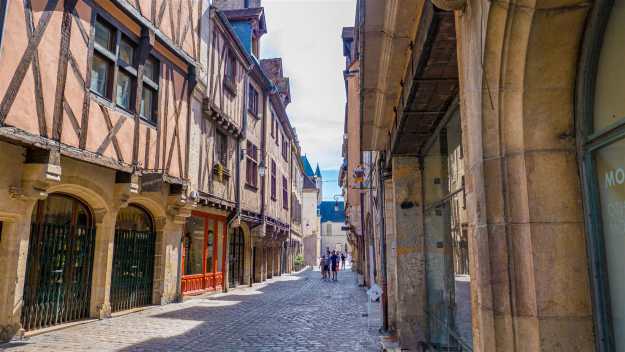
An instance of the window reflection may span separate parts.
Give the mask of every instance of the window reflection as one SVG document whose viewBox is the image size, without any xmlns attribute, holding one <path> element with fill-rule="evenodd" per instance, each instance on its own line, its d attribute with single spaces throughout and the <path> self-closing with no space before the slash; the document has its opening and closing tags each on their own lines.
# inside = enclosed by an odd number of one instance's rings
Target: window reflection
<svg viewBox="0 0 625 352">
<path fill-rule="evenodd" d="M 459 113 L 456 111 L 433 142 L 425 157 L 423 178 L 426 204 L 425 215 L 426 274 L 428 305 L 426 309 L 430 324 L 430 342 L 441 349 L 466 350 L 472 345 L 471 306 L 468 242 L 468 225 L 464 195 L 464 173 L 461 129 Z"/>
<path fill-rule="evenodd" d="M 203 217 L 191 216 L 187 221 L 186 225 L 185 242 L 185 256 L 184 275 L 200 274 L 203 273 L 203 256 L 205 224 Z"/>
</svg>

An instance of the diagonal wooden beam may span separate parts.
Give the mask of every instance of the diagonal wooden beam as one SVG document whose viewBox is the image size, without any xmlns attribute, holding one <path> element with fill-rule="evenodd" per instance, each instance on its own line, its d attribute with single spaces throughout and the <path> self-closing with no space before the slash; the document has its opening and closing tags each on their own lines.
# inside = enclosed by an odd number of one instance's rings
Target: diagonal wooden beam
<svg viewBox="0 0 625 352">
<path fill-rule="evenodd" d="M 187 81 L 188 80 L 184 80 L 182 88 L 180 94 L 180 99 L 176 105 L 176 99 L 177 95 L 176 91 L 175 84 L 172 85 L 172 94 L 174 101 L 174 132 L 172 136 L 172 140 L 171 144 L 168 158 L 167 163 L 166 170 L 169 170 L 173 153 L 174 148 L 177 148 L 179 158 L 181 154 L 179 131 L 179 120 L 182 102 L 184 101 L 184 93 L 186 89 Z M 181 165 L 182 161 L 183 160 L 179 159 L 179 168 Z M 173 82 L 173 68 L 171 77 Z M 179 175 L 182 176 L 182 173 Z"/>
<path fill-rule="evenodd" d="M 12 77 L 5 94 L 0 104 L 0 125 L 4 124 L 7 116 L 17 95 L 25 77 L 26 73 L 32 62 L 36 52 L 36 50 L 50 21 L 53 11 L 57 4 L 58 0 L 48 0 L 40 18 L 37 28 L 35 29 Z"/>
<path fill-rule="evenodd" d="M 151 134 L 151 130 L 149 127 L 146 132 L 145 146 L 144 151 L 144 167 L 145 169 L 149 169 L 149 158 L 150 148 Z"/>
<path fill-rule="evenodd" d="M 182 47 L 183 45 L 183 43 L 189 29 L 189 27 L 191 23 L 191 21 L 186 21 L 182 31 L 180 35 L 178 45 Z"/>
<path fill-rule="evenodd" d="M 197 59 L 196 45 L 195 30 L 200 27 L 198 27 L 194 26 L 195 21 L 194 20 L 192 2 L 192 0 L 187 0 L 187 4 L 189 15 L 189 22 L 191 25 L 191 37 L 193 53 L 193 57 Z M 201 4 L 198 4 L 198 8 L 201 8 Z"/>
<path fill-rule="evenodd" d="M 84 89 L 88 89 L 88 87 L 86 87 L 84 79 L 77 62 L 71 51 L 70 51 L 68 55 L 68 58 L 70 66 L 71 67 L 75 77 L 83 88 Z"/>
<path fill-rule="evenodd" d="M 73 17 L 78 28 L 85 45 L 88 45 L 89 41 L 89 36 L 77 12 L 75 8 L 72 12 Z"/>
<path fill-rule="evenodd" d="M 170 25 L 171 31 L 171 38 L 173 43 L 177 43 L 177 37 L 175 20 L 173 6 L 173 2 L 169 2 L 168 6 L 169 18 Z"/>
<path fill-rule="evenodd" d="M 59 60 L 57 72 L 57 81 L 55 95 L 53 114 L 52 139 L 57 140 L 61 140 L 63 121 L 63 96 L 64 98 L 67 75 L 69 48 L 71 35 L 72 19 L 72 11 L 74 10 L 77 0 L 65 0 L 63 16 L 61 28 L 61 39 L 59 55 Z"/>
<path fill-rule="evenodd" d="M 151 15 L 150 19 L 152 23 L 156 25 L 156 13 L 157 1 L 155 0 L 151 0 Z"/>
<path fill-rule="evenodd" d="M 166 10 L 167 0 L 162 0 L 157 20 L 156 27 L 159 28 L 162 22 L 165 11 Z"/>
<path fill-rule="evenodd" d="M 76 134 L 79 138 L 79 140 L 82 133 L 81 128 L 77 119 L 71 108 L 65 99 L 63 101 L 63 106 L 64 110 L 67 114 Z"/>
<path fill-rule="evenodd" d="M 170 75 L 171 68 L 172 67 L 168 66 L 165 71 L 165 78 L 164 82 L 166 86 L 165 89 L 165 96 L 164 94 L 165 103 L 163 115 L 161 116 L 163 133 L 162 140 L 162 168 L 164 168 L 166 164 L 167 142 L 167 131 L 169 108 L 169 91 L 170 81 L 172 75 Z"/>
<path fill-rule="evenodd" d="M 98 104 L 103 114 L 108 131 L 108 133 L 101 145 L 97 149 L 96 153 L 101 155 L 112 141 L 113 146 L 117 156 L 118 160 L 122 162 L 124 161 L 118 141 L 116 137 L 116 134 L 122 126 L 126 119 L 121 116 L 113 127 L 113 125 L 107 108 L 103 107 L 102 105 Z"/>
<path fill-rule="evenodd" d="M 182 1 L 178 1 L 176 2 L 172 2 L 172 4 L 174 3 L 178 3 L 178 6 L 176 14 L 177 14 L 176 18 L 177 22 L 176 27 L 176 38 L 179 43 L 181 43 L 181 28 L 182 8 Z M 170 3 L 170 7 L 172 6 Z"/>
<path fill-rule="evenodd" d="M 135 0 L 135 5 L 140 14 L 143 15 L 143 12 L 141 8 L 140 0 Z"/>
<path fill-rule="evenodd" d="M 87 69 L 84 82 L 85 88 L 83 99 L 82 113 L 81 120 L 81 126 L 82 132 L 81 137 L 79 141 L 79 149 L 86 149 L 87 138 L 88 134 L 89 120 L 89 115 L 91 103 L 90 91 L 89 91 L 91 83 L 91 70 Z M 90 30 L 88 46 L 87 67 L 89 67 L 89 63 L 92 63 L 94 44 L 95 30 L 95 26 L 92 26 Z M 92 15 L 92 23 L 95 23 L 95 11 Z"/>
<path fill-rule="evenodd" d="M 32 67 L 35 90 L 34 89 L 36 109 L 38 120 L 39 134 L 43 137 L 48 137 L 47 127 L 47 123 L 45 115 L 45 103 L 43 93 L 41 73 L 40 64 L 38 56 L 38 50 L 35 50 L 33 57 Z M 27 34 L 30 39 L 33 35 L 34 29 L 34 22 L 32 14 L 32 4 L 30 0 L 25 0 L 25 14 Z"/>
</svg>

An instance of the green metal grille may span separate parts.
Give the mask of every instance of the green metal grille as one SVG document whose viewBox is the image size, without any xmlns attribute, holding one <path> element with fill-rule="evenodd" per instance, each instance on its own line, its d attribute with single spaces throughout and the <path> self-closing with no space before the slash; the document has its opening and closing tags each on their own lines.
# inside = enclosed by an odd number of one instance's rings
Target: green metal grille
<svg viewBox="0 0 625 352">
<path fill-rule="evenodd" d="M 243 283 L 244 267 L 244 239 L 242 231 L 236 230 L 229 239 L 229 279 L 230 287 L 235 287 Z"/>
<path fill-rule="evenodd" d="M 32 224 L 24 292 L 24 303 L 21 316 L 21 322 L 24 329 L 28 331 L 67 322 L 83 319 L 89 316 L 89 310 L 93 252 L 94 248 L 95 232 L 94 228 L 70 225 L 38 224 Z"/>
<path fill-rule="evenodd" d="M 112 311 L 120 311 L 148 305 L 152 303 L 152 296 L 154 269 L 154 261 L 155 239 L 154 233 L 150 231 L 139 231 L 121 230 L 117 229 L 115 235 L 111 295 L 110 299 Z"/>
</svg>

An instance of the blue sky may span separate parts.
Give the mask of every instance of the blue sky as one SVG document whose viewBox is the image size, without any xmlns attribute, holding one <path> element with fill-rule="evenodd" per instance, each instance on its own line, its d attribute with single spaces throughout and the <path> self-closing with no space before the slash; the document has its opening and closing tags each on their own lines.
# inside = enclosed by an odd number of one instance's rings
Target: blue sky
<svg viewBox="0 0 625 352">
<path fill-rule="evenodd" d="M 346 63 L 342 53 L 341 29 L 345 26 L 354 26 L 356 0 L 262 0 L 265 10 L 268 32 L 261 41 L 261 58 L 282 57 L 285 75 L 290 77 L 292 102 L 287 108 L 292 124 L 297 132 L 302 150 L 308 157 L 313 167 L 319 162 L 324 179 L 333 182 L 324 182 L 324 198 L 331 199 L 333 195 L 340 193 L 337 181 L 339 167 L 342 161 L 341 148 L 344 125 L 345 93 L 342 72 Z"/>
</svg>

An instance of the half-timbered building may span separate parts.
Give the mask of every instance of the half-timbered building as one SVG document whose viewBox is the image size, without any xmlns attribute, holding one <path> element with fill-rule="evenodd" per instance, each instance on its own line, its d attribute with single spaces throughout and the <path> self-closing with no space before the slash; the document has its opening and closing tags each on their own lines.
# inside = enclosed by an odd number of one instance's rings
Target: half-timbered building
<svg viewBox="0 0 625 352">
<path fill-rule="evenodd" d="M 178 260 L 182 226 L 187 215 L 186 192 L 189 171 L 188 154 L 191 93 L 195 85 L 197 63 L 201 46 L 200 20 L 206 4 L 199 0 L 180 1 L 26 0 L 1 2 L 3 39 L 0 48 L 0 166 L 3 171 L 0 180 L 0 339 L 6 339 L 21 331 L 28 331 L 92 317 L 108 317 L 112 312 L 175 300 L 178 293 Z"/>
<path fill-rule="evenodd" d="M 194 199 L 194 209 L 186 224 L 183 244 L 181 290 L 183 294 L 194 294 L 225 288 L 226 273 L 230 271 L 232 279 L 242 283 L 243 273 L 241 255 L 244 255 L 244 241 L 240 229 L 228 226 L 240 211 L 240 180 L 242 176 L 241 161 L 246 122 L 246 96 L 249 67 L 254 63 L 224 15 L 215 8 L 210 8 L 208 27 L 209 36 L 204 68 L 200 80 L 191 131 L 189 153 L 191 194 Z"/>
<path fill-rule="evenodd" d="M 22 333 L 90 318 L 107 318 L 116 312 L 179 300 L 181 296 L 249 284 L 289 270 L 285 261 L 291 247 L 287 242 L 291 220 L 292 164 L 293 132 L 284 108 L 290 99 L 287 78 L 271 73 L 259 58 L 260 38 L 266 31 L 264 10 L 259 3 L 215 2 L 229 5 L 222 11 L 205 0 L 172 1 L 166 0 L 29 0 L 0 2 L 0 86 L 0 170 L 0 245 L 0 341 Z"/>
</svg>

